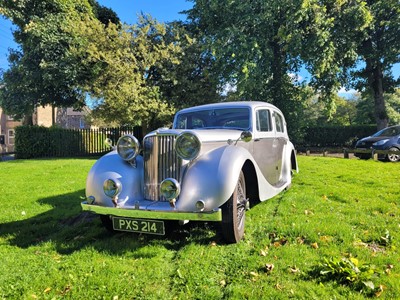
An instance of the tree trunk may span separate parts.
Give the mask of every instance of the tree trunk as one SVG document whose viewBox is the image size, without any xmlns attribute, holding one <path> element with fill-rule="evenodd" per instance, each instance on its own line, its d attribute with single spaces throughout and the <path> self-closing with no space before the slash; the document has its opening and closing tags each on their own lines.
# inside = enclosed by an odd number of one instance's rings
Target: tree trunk
<svg viewBox="0 0 400 300">
<path fill-rule="evenodd" d="M 56 120 L 55 112 L 55 108 L 54 103 L 52 106 L 51 104 L 52 112 L 52 126 L 55 126 Z"/>
<path fill-rule="evenodd" d="M 22 122 L 24 124 L 22 125 L 28 126 L 32 126 L 33 124 L 33 118 L 32 114 L 27 114 L 29 115 L 25 115 Z"/>
<path fill-rule="evenodd" d="M 388 117 L 385 104 L 383 82 L 383 76 L 382 67 L 380 62 L 374 62 L 370 59 L 366 59 L 366 67 L 369 73 L 368 81 L 369 79 L 369 85 L 372 91 L 374 99 L 375 115 L 374 113 L 378 131 L 388 126 Z"/>
</svg>

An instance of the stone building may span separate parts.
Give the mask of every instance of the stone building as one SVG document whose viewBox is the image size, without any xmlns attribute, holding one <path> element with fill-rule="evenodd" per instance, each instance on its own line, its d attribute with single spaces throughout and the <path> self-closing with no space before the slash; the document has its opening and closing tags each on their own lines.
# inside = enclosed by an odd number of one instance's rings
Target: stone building
<svg viewBox="0 0 400 300">
<path fill-rule="evenodd" d="M 54 108 L 54 117 L 55 125 L 67 129 L 87 129 L 91 127 L 86 120 L 91 110 L 87 107 L 84 107 L 81 111 L 77 111 L 71 108 Z M 23 123 L 19 120 L 15 120 L 10 116 L 6 115 L 0 106 L 0 153 L 14 152 L 15 128 Z M 49 127 L 53 125 L 53 110 L 51 106 L 47 106 L 45 107 L 38 107 L 33 115 L 33 124 L 40 126 Z"/>
</svg>

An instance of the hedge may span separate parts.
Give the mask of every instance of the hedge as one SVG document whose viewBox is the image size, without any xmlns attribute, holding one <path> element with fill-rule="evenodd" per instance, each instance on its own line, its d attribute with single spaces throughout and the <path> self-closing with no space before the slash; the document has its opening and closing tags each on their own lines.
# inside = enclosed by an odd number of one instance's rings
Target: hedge
<svg viewBox="0 0 400 300">
<path fill-rule="evenodd" d="M 366 137 L 371 135 L 377 131 L 376 125 L 354 125 L 350 126 L 319 126 L 304 128 L 304 137 L 303 141 L 295 146 L 304 147 L 354 147 L 356 141 L 361 138 Z"/>
<path fill-rule="evenodd" d="M 120 136 L 127 133 L 134 134 L 141 140 L 141 127 L 111 128 L 107 128 L 91 130 L 92 129 L 65 129 L 54 127 L 49 128 L 41 126 L 20 126 L 16 128 L 15 145 L 16 158 L 58 157 L 75 157 L 102 154 L 109 151 L 110 147 L 105 142 L 105 138 L 110 138 L 115 145 Z"/>
</svg>

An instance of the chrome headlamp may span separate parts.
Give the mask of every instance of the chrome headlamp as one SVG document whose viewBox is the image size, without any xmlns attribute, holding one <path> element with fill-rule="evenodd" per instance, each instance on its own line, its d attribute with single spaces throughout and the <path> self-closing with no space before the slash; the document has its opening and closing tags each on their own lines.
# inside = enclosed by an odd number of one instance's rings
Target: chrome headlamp
<svg viewBox="0 0 400 300">
<path fill-rule="evenodd" d="M 172 178 L 166 178 L 168 179 L 163 180 L 160 185 L 160 191 L 163 196 L 168 200 L 172 200 L 175 199 L 179 196 L 180 192 L 180 185 L 178 181 Z"/>
<path fill-rule="evenodd" d="M 117 145 L 117 151 L 121 158 L 126 161 L 131 161 L 139 154 L 140 148 L 140 144 L 138 140 L 132 135 L 124 135 L 118 140 Z"/>
<path fill-rule="evenodd" d="M 188 132 L 182 132 L 177 138 L 175 144 L 175 149 L 178 156 L 185 160 L 191 160 L 195 159 L 198 155 L 200 151 L 201 147 L 201 143 L 197 136 L 195 134 Z"/>
<path fill-rule="evenodd" d="M 122 186 L 120 182 L 112 179 L 108 179 L 104 181 L 103 186 L 103 190 L 106 196 L 113 198 L 119 194 L 121 192 Z"/>
</svg>

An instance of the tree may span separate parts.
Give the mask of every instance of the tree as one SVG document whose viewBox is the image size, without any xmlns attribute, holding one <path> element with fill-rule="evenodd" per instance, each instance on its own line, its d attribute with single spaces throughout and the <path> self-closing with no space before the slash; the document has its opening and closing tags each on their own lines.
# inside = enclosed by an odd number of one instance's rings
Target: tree
<svg viewBox="0 0 400 300">
<path fill-rule="evenodd" d="M 289 55 L 287 44 L 280 36 L 281 26 L 287 23 L 288 16 L 294 13 L 296 8 L 291 1 L 256 1 L 246 2 L 234 1 L 198 0 L 188 14 L 189 19 L 204 32 L 208 50 L 213 55 L 219 75 L 221 86 L 235 86 L 235 96 L 230 93 L 229 97 L 241 100 L 268 101 L 278 106 L 287 117 L 288 125 L 291 132 L 298 128 L 298 115 L 303 109 L 301 101 L 302 89 L 301 85 L 296 85 L 290 75 L 297 70 L 297 58 Z"/>
<path fill-rule="evenodd" d="M 400 60 L 399 50 L 400 42 L 400 8 L 398 0 L 337 1 L 333 0 L 324 0 L 322 1 L 304 1 L 302 9 L 297 12 L 294 19 L 285 35 L 292 45 L 293 54 L 299 54 L 313 77 L 311 84 L 323 92 L 328 93 L 334 92 L 341 86 L 354 87 L 364 93 L 369 93 L 374 101 L 373 108 L 376 122 L 379 129 L 387 127 L 388 119 L 385 103 L 384 93 L 393 91 L 396 83 L 390 71 L 391 67 Z M 300 35 L 291 33 L 299 31 Z"/>
<path fill-rule="evenodd" d="M 357 109 L 356 122 L 360 124 L 371 124 L 375 122 L 374 109 L 374 105 L 373 96 L 369 93 L 364 93 L 360 95 L 359 99 L 357 99 L 356 104 Z M 400 88 L 396 88 L 393 93 L 384 93 L 385 105 L 385 110 L 387 111 L 388 119 L 388 125 L 395 125 L 400 124 Z"/>
<path fill-rule="evenodd" d="M 32 114 L 38 105 L 67 106 L 78 108 L 83 106 L 85 102 L 85 92 L 79 87 L 80 83 L 89 73 L 81 68 L 80 59 L 71 51 L 71 47 L 79 47 L 84 44 L 83 35 L 79 35 L 76 29 L 89 27 L 88 23 L 101 24 L 94 16 L 92 7 L 86 0 L 76 1 L 69 0 L 65 1 L 57 0 L 52 1 L 36 0 L 18 1 L 0 0 L 0 13 L 9 18 L 17 27 L 14 33 L 14 38 L 21 48 L 9 54 L 10 69 L 5 71 L 1 79 L 2 83 L 1 102 L 2 106 L 7 113 L 18 118 Z"/>
<path fill-rule="evenodd" d="M 400 62 L 400 6 L 398 0 L 368 0 L 364 2 L 371 13 L 373 18 L 371 24 L 366 30 L 366 38 L 357 46 L 357 52 L 361 61 L 364 62 L 364 67 L 360 70 L 353 73 L 355 80 L 355 86 L 360 90 L 372 96 L 374 103 L 375 120 L 379 129 L 387 127 L 390 122 L 384 95 L 386 93 L 393 93 L 396 86 L 399 86 L 400 78 L 395 80 L 391 71 L 393 65 Z"/>
<path fill-rule="evenodd" d="M 142 125 L 144 132 L 170 119 L 175 110 L 173 104 L 168 102 L 163 96 L 158 85 L 153 84 L 151 77 L 153 68 L 162 69 L 166 61 L 172 64 L 179 64 L 177 56 L 181 51 L 179 43 L 166 41 L 166 26 L 157 22 L 148 16 L 142 16 L 137 25 L 127 26 L 129 25 L 119 26 L 111 24 L 104 30 L 104 34 L 99 35 L 97 27 L 81 29 L 88 39 L 88 44 L 84 47 L 76 48 L 77 55 L 86 58 L 81 62 L 85 68 L 94 74 L 91 80 L 86 81 L 83 87 L 95 101 L 95 106 L 94 112 L 96 116 L 111 122 L 117 122 L 121 125 Z"/>
<path fill-rule="evenodd" d="M 293 89 L 289 74 L 296 72 L 301 65 L 305 66 L 312 76 L 310 84 L 317 90 L 323 100 L 328 104 L 329 112 L 334 114 L 335 102 L 335 95 L 341 86 L 352 86 L 361 87 L 375 96 L 375 118 L 379 128 L 386 126 L 387 122 L 383 93 L 389 92 L 396 86 L 396 82 L 389 72 L 392 65 L 399 61 L 400 7 L 397 0 L 364 1 L 360 0 L 314 0 L 280 1 L 276 0 L 243 2 L 235 1 L 198 0 L 188 13 L 191 21 L 201 27 L 209 41 L 209 45 L 219 67 L 222 81 L 236 86 L 238 92 L 243 98 L 256 100 L 260 99 L 273 102 L 285 112 L 292 112 L 294 102 L 290 101 L 299 89 Z M 361 72 L 353 72 L 359 66 L 358 61 L 363 61 L 366 65 Z M 357 81 L 350 82 L 352 73 Z"/>
<path fill-rule="evenodd" d="M 166 40 L 171 43 L 178 43 L 180 47 L 181 51 L 177 54 L 178 64 L 165 59 L 160 67 L 154 67 L 150 69 L 149 78 L 153 85 L 159 86 L 162 96 L 175 106 L 177 109 L 214 102 L 221 101 L 221 96 L 218 89 L 220 84 L 214 69 L 213 58 L 210 53 L 204 51 L 202 36 L 198 29 L 190 24 L 185 24 L 181 22 L 172 22 L 167 24 L 166 29 L 167 29 Z"/>
</svg>

